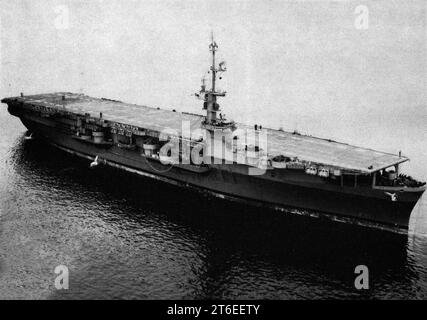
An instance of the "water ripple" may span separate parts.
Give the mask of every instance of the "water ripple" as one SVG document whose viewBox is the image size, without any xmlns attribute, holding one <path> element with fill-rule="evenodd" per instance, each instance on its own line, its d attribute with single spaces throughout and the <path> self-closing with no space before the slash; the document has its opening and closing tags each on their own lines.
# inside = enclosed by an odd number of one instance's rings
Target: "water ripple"
<svg viewBox="0 0 427 320">
<path fill-rule="evenodd" d="M 288 216 L 215 199 L 106 168 L 89 171 L 87 162 L 64 154 L 36 140 L 24 141 L 20 131 L 13 136 L 0 136 L 0 222 L 0 298 L 105 299 L 273 299 L 340 298 L 344 299 L 403 298 L 425 299 L 427 295 L 427 249 L 425 201 L 417 207 L 416 229 L 409 237 L 340 224 L 318 221 L 303 217 Z M 360 264 L 368 265 L 372 279 L 371 289 L 365 293 L 354 289 L 354 267 Z M 68 265 L 70 272 L 70 290 L 58 292 L 54 287 L 54 268 L 61 264 Z"/>
</svg>

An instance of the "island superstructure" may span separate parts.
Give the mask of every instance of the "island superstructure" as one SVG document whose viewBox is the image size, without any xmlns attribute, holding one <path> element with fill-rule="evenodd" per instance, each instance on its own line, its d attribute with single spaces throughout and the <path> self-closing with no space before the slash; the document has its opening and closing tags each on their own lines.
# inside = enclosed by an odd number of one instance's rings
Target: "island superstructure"
<svg viewBox="0 0 427 320">
<path fill-rule="evenodd" d="M 227 71 L 224 61 L 217 65 L 215 60 L 218 47 L 213 38 L 209 47 L 212 54 L 211 77 L 211 87 L 207 90 L 206 79 L 202 80 L 201 89 L 196 95 L 202 102 L 205 115 L 181 112 L 130 104 L 103 98 L 94 98 L 81 94 L 63 92 L 47 94 L 25 95 L 3 99 L 12 115 L 19 117 L 32 136 L 40 138 L 62 150 L 90 160 L 92 167 L 111 166 L 179 186 L 210 193 L 223 198 L 242 201 L 275 209 L 281 212 L 301 214 L 395 231 L 407 230 L 412 209 L 426 188 L 425 184 L 401 173 L 400 165 L 410 159 L 400 154 L 392 154 L 291 132 L 263 127 L 259 125 L 249 126 L 227 120 L 221 112 L 217 99 L 227 95 L 215 87 L 218 74 Z"/>
</svg>

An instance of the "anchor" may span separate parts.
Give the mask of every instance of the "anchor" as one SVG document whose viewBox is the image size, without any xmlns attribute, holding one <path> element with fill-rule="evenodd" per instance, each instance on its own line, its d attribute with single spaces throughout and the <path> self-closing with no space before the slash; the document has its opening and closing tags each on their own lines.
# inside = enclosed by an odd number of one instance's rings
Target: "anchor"
<svg viewBox="0 0 427 320">
<path fill-rule="evenodd" d="M 24 139 L 27 140 L 32 140 L 33 138 L 33 133 L 31 132 L 29 136 L 25 136 Z"/>
<path fill-rule="evenodd" d="M 397 197 L 396 193 L 392 193 L 386 192 L 384 193 L 388 195 L 391 197 L 391 201 L 397 201 Z"/>
<path fill-rule="evenodd" d="M 98 166 L 100 164 L 99 157 L 100 156 L 96 156 L 93 162 L 90 164 L 90 168 L 94 168 Z"/>
</svg>

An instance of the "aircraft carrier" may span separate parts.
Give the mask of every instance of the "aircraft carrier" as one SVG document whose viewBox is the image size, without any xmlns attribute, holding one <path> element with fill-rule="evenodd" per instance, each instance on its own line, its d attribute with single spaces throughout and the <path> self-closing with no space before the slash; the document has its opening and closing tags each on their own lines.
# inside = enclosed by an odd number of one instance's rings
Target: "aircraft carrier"
<svg viewBox="0 0 427 320">
<path fill-rule="evenodd" d="M 209 89 L 206 79 L 202 80 L 201 90 L 194 95 L 201 100 L 204 115 L 194 114 L 130 104 L 103 98 L 94 98 L 81 94 L 63 92 L 28 96 L 23 94 L 2 100 L 8 107 L 9 113 L 19 118 L 28 129 L 28 137 L 42 139 L 60 149 L 75 155 L 89 159 L 90 167 L 101 167 L 107 165 L 183 187 L 210 193 L 219 197 L 272 208 L 284 213 L 295 213 L 399 232 L 407 230 L 411 211 L 426 188 L 425 184 L 401 173 L 400 166 L 409 159 L 401 154 L 392 154 L 281 130 L 276 130 L 258 125 L 248 126 L 227 120 L 221 112 L 217 99 L 227 94 L 216 89 L 216 78 L 226 71 L 225 62 L 216 63 L 217 44 L 213 39 L 209 47 L 212 55 L 212 64 L 209 70 L 211 76 Z"/>
</svg>

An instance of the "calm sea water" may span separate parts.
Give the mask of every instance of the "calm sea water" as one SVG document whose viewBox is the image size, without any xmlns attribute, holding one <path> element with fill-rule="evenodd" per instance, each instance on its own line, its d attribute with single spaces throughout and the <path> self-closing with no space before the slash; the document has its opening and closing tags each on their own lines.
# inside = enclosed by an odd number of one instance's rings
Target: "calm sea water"
<svg viewBox="0 0 427 320">
<path fill-rule="evenodd" d="M 426 196 L 419 202 L 413 213 L 411 235 L 405 236 L 278 213 L 244 206 L 177 189 L 171 186 L 105 168 L 89 170 L 87 162 L 60 152 L 36 140 L 23 140 L 25 129 L 16 118 L 9 116 L 5 108 L 0 108 L 0 298 L 71 299 L 183 299 L 231 299 L 382 298 L 427 299 L 427 241 Z M 354 270 L 357 265 L 367 265 L 370 272 L 370 289 L 361 293 L 354 288 Z M 70 272 L 69 290 L 57 291 L 54 286 L 54 268 L 59 265 L 66 265 Z"/>
</svg>

